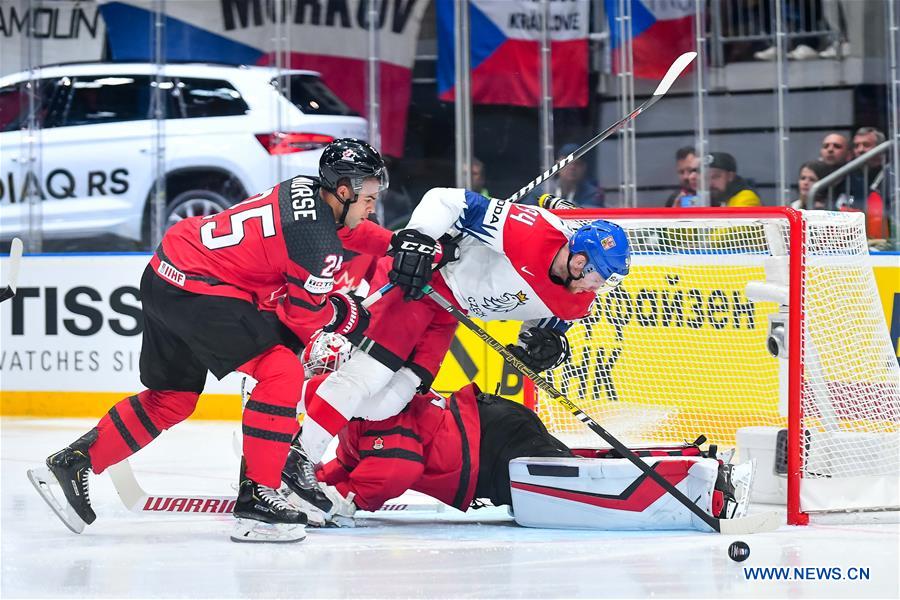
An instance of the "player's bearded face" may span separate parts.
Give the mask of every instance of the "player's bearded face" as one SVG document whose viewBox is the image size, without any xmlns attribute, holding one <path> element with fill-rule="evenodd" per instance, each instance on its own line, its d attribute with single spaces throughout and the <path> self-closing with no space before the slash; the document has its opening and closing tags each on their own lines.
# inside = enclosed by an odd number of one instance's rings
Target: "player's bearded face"
<svg viewBox="0 0 900 600">
<path fill-rule="evenodd" d="M 591 292 L 596 293 L 604 284 L 605 280 L 599 273 L 592 269 L 585 270 L 587 263 L 586 257 L 580 254 L 574 254 L 568 262 L 567 266 L 571 280 L 567 285 L 569 290 L 576 293 L 587 292 Z"/>
</svg>

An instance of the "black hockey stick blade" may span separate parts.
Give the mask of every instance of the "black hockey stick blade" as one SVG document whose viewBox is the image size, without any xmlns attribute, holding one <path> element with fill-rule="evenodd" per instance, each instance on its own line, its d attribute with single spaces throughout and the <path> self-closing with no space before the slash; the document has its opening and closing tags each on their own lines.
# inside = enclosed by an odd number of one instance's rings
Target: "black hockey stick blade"
<svg viewBox="0 0 900 600">
<path fill-rule="evenodd" d="M 585 413 L 541 376 L 532 370 L 515 356 L 502 344 L 475 323 L 464 313 L 429 286 L 425 286 L 424 291 L 445 310 L 501 355 L 506 362 L 531 379 L 534 384 L 560 403 L 591 430 L 597 434 L 623 457 L 627 459 L 710 527 L 715 532 L 730 534 L 746 534 L 773 531 L 780 526 L 781 516 L 777 513 L 766 513 L 731 519 L 719 519 L 707 513 L 632 451 Z"/>
<path fill-rule="evenodd" d="M 20 238 L 13 238 L 10 248 L 10 253 L 6 265 L 5 279 L 7 284 L 4 288 L 0 289 L 0 303 L 15 296 L 20 262 L 23 252 L 23 244 Z"/>
<path fill-rule="evenodd" d="M 697 52 L 688 52 L 679 56 L 672 64 L 650 98 L 644 102 L 627 115 L 588 141 L 572 153 L 563 158 L 547 170 L 507 199 L 508 202 L 516 202 L 559 171 L 571 162 L 578 159 L 653 105 L 666 94 L 675 81 L 687 67 L 697 56 Z"/>
</svg>

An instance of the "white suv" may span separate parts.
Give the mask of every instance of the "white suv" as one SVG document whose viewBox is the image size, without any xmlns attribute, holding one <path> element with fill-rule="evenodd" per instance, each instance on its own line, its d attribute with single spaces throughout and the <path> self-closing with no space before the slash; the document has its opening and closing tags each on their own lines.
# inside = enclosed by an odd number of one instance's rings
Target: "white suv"
<svg viewBox="0 0 900 600">
<path fill-rule="evenodd" d="M 167 206 L 165 218 L 169 224 L 183 217 L 216 212 L 295 174 L 315 175 L 323 146 L 337 137 L 367 138 L 367 121 L 357 116 L 327 88 L 316 72 L 197 64 L 169 64 L 162 67 L 161 87 L 166 102 L 163 134 L 158 140 L 153 105 L 156 66 L 148 63 L 83 63 L 43 67 L 35 73 L 36 135 L 28 139 L 29 74 L 25 72 L 0 78 L 0 241 L 25 233 L 30 217 L 24 199 L 30 190 L 42 197 L 40 218 L 44 239 L 85 238 L 108 234 L 146 243 L 149 230 L 149 204 L 157 172 L 156 145 L 163 144 Z"/>
</svg>

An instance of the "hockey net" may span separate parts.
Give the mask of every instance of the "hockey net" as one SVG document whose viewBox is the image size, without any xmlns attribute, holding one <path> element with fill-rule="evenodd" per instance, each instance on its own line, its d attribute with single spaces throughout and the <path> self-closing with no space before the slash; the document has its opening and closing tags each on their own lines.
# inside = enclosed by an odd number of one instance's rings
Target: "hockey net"
<svg viewBox="0 0 900 600">
<path fill-rule="evenodd" d="M 700 433 L 721 447 L 734 447 L 739 428 L 765 426 L 787 429 L 788 521 L 801 524 L 809 511 L 896 507 L 900 472 L 900 370 L 888 334 L 868 256 L 863 215 L 850 213 L 801 212 L 780 208 L 753 209 L 652 209 L 557 212 L 572 226 L 601 217 L 617 222 L 627 231 L 632 247 L 632 269 L 622 286 L 606 296 L 598 296 L 590 316 L 569 329 L 572 357 L 566 365 L 547 374 L 550 382 L 625 444 L 692 442 Z M 573 445 L 598 445 L 599 438 L 557 403 L 528 386 L 525 394 L 551 431 Z M 782 358 L 773 356 L 778 334 L 783 332 Z"/>
</svg>

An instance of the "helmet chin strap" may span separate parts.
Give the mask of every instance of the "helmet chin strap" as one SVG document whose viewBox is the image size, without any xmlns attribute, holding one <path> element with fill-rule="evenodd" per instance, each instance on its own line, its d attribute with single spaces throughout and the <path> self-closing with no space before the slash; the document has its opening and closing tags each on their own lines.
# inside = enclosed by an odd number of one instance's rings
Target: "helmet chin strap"
<svg viewBox="0 0 900 600">
<path fill-rule="evenodd" d="M 573 276 L 571 270 L 571 261 L 575 253 L 570 252 L 568 257 L 566 266 L 567 270 L 567 276 L 565 280 L 550 272 L 550 278 L 553 283 L 567 287 L 573 282 L 584 278 L 584 271 L 577 277 Z"/>
<path fill-rule="evenodd" d="M 354 191 L 352 199 L 343 200 L 340 195 L 335 192 L 335 196 L 343 206 L 342 211 L 339 217 L 338 222 L 339 227 L 345 226 L 345 220 L 352 204 L 354 204 L 358 199 L 358 195 Z"/>
</svg>

